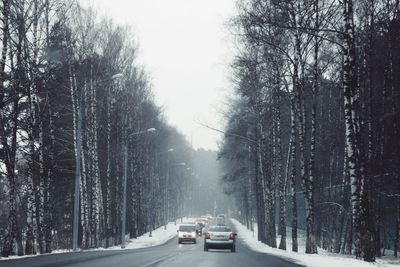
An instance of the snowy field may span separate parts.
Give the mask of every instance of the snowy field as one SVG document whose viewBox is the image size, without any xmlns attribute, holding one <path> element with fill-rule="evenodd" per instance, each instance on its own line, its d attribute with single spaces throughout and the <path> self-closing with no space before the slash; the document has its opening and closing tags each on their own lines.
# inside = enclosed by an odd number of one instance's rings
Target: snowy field
<svg viewBox="0 0 400 267">
<path fill-rule="evenodd" d="M 291 239 L 291 231 L 287 231 L 287 248 L 289 251 L 284 251 L 276 248 L 272 248 L 264 244 L 257 240 L 257 224 L 254 228 L 254 233 L 248 229 L 238 221 L 234 219 L 230 219 L 236 228 L 238 233 L 238 238 L 248 245 L 252 250 L 263 253 L 266 253 L 283 258 L 296 263 L 310 267 L 373 267 L 371 266 L 380 267 L 389 267 L 400 266 L 400 259 L 392 256 L 387 256 L 377 259 L 376 263 L 368 263 L 355 259 L 352 255 L 347 255 L 330 253 L 319 248 L 318 249 L 318 254 L 315 255 L 305 254 L 305 236 L 300 231 L 298 234 L 298 246 L 299 252 L 297 253 L 290 251 L 292 244 Z M 277 244 L 279 244 L 279 235 L 277 238 Z"/>
<path fill-rule="evenodd" d="M 166 231 L 164 228 L 164 225 L 152 231 L 152 235 L 150 238 L 150 233 L 148 232 L 137 238 L 127 239 L 125 248 L 122 249 L 120 245 L 107 248 L 96 248 L 84 250 L 81 250 L 81 252 L 97 251 L 106 250 L 115 250 L 134 249 L 144 248 L 161 245 L 165 243 L 175 237 L 177 233 L 178 226 L 180 223 L 191 222 L 195 220 L 192 218 L 183 218 L 181 222 L 181 219 L 178 219 L 176 223 L 172 222 L 168 223 Z M 30 257 L 39 256 L 40 254 L 35 255 L 15 256 L 10 256 L 7 258 L 2 257 L 0 260 L 6 260 L 17 259 L 25 257 Z M 72 252 L 72 250 L 55 250 L 50 254 L 67 253 Z"/>
</svg>

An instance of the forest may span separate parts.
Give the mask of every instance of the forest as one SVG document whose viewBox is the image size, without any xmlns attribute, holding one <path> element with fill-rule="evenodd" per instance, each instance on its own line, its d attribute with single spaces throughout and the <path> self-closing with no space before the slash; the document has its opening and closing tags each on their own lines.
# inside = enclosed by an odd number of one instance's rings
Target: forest
<svg viewBox="0 0 400 267">
<path fill-rule="evenodd" d="M 236 216 L 251 229 L 255 220 L 258 226 L 258 240 L 270 246 L 285 250 L 298 251 L 298 232 L 304 230 L 306 237 L 305 253 L 314 254 L 321 249 L 340 254 L 352 254 L 357 258 L 372 262 L 386 253 L 391 253 L 397 257 L 399 249 L 400 212 L 400 7 L 398 0 L 238 0 L 239 14 L 232 18 L 229 25 L 237 50 L 231 69 L 235 93 L 230 99 L 230 108 L 226 115 L 228 121 L 218 156 L 224 172 L 222 180 L 225 193 L 234 197 L 237 207 Z M 291 234 L 291 247 L 287 247 L 287 226 Z"/>
<path fill-rule="evenodd" d="M 98 16 L 94 10 L 82 8 L 77 1 L 63 0 L 2 0 L 0 6 L 1 12 L 0 105 L 0 236 L 1 256 L 49 253 L 55 249 L 108 247 L 120 244 L 126 233 L 132 238 L 153 230 L 182 215 L 185 208 L 182 199 L 187 197 L 184 189 L 189 186 L 191 146 L 177 129 L 167 124 L 162 108 L 155 103 L 150 76 L 137 57 L 139 48 L 131 29 L 127 26 L 119 26 L 110 19 Z"/>
</svg>

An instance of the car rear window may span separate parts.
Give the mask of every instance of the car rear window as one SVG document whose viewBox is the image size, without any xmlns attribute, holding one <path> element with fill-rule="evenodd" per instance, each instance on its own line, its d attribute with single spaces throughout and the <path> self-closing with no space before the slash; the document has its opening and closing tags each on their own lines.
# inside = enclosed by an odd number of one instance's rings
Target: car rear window
<svg viewBox="0 0 400 267">
<path fill-rule="evenodd" d="M 214 232 L 231 232 L 231 229 L 228 227 L 210 227 L 209 231 Z"/>
<path fill-rule="evenodd" d="M 181 225 L 179 228 L 180 231 L 187 232 L 192 232 L 196 230 L 195 226 L 193 225 L 194 226 L 188 225 Z"/>
</svg>

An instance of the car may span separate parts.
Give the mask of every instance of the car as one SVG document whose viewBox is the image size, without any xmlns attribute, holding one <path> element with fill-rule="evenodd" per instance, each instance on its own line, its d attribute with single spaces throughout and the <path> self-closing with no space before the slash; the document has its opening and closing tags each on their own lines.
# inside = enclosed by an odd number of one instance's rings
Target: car
<svg viewBox="0 0 400 267">
<path fill-rule="evenodd" d="M 179 229 L 177 230 L 178 234 L 178 244 L 180 244 L 183 242 L 187 241 L 195 243 L 197 242 L 196 237 L 197 239 L 196 226 L 195 224 L 181 224 L 180 226 L 179 224 Z"/>
<path fill-rule="evenodd" d="M 207 231 L 205 234 L 204 245 L 204 251 L 208 251 L 210 249 L 230 249 L 232 253 L 233 252 L 236 252 L 236 238 L 237 234 L 232 231 L 230 227 L 226 226 L 211 226 Z"/>
<path fill-rule="evenodd" d="M 225 224 L 225 215 L 221 214 L 219 215 L 218 216 L 216 220 L 218 225 L 219 224 Z"/>
<path fill-rule="evenodd" d="M 209 221 L 213 219 L 213 216 L 210 214 L 206 214 L 205 216 Z"/>
<path fill-rule="evenodd" d="M 198 231 L 197 229 L 198 235 L 202 235 L 203 230 L 208 224 L 208 220 L 202 219 L 203 218 L 198 218 L 195 222 L 196 226 L 198 226 Z"/>
</svg>

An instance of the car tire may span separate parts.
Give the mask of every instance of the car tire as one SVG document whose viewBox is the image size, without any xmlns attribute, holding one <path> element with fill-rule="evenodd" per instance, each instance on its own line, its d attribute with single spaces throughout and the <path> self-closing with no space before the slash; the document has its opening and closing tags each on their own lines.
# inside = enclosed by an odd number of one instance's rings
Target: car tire
<svg viewBox="0 0 400 267">
<path fill-rule="evenodd" d="M 204 245 L 204 251 L 208 251 L 208 249 L 207 245 Z"/>
<path fill-rule="evenodd" d="M 196 244 L 197 242 L 196 238 L 195 240 L 194 238 L 193 243 Z"/>
<path fill-rule="evenodd" d="M 180 243 L 181 245 L 182 241 L 179 237 L 178 242 L 179 245 Z"/>
<path fill-rule="evenodd" d="M 236 252 L 236 250 L 235 245 L 231 247 L 231 251 L 232 253 Z"/>
</svg>

